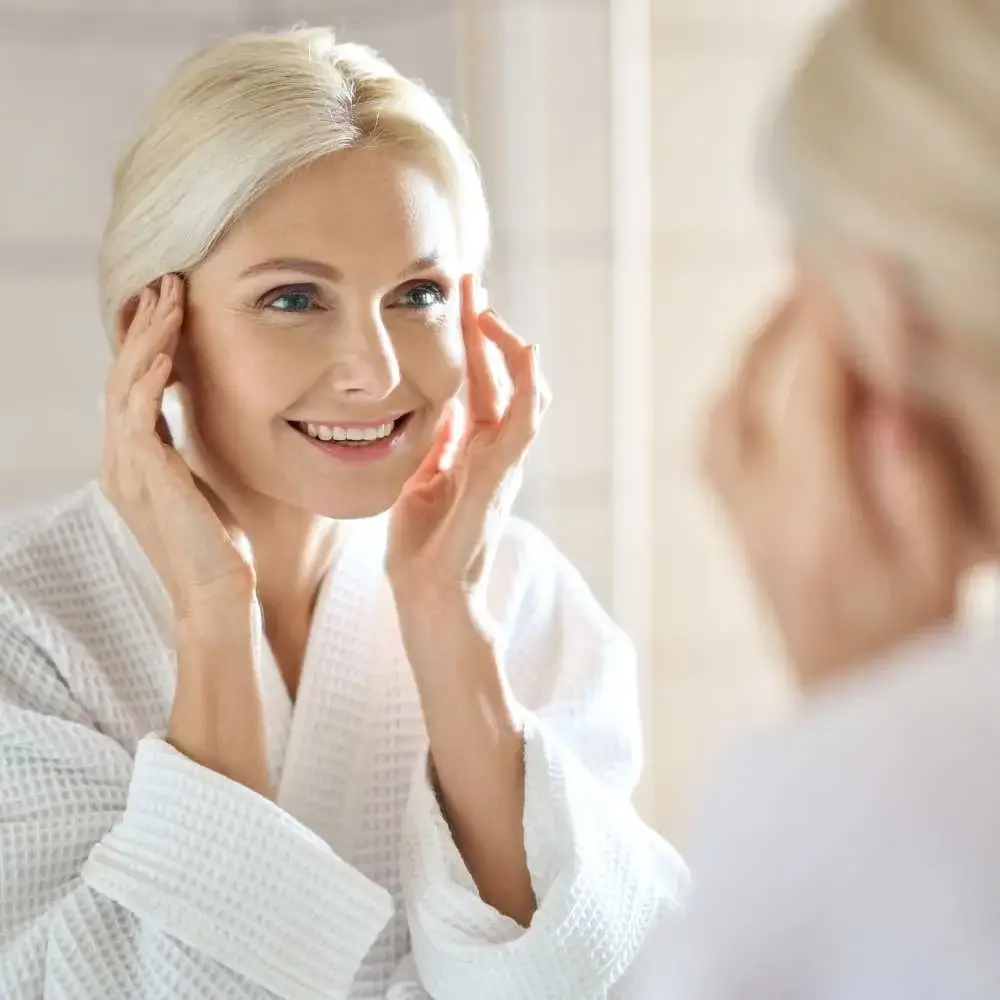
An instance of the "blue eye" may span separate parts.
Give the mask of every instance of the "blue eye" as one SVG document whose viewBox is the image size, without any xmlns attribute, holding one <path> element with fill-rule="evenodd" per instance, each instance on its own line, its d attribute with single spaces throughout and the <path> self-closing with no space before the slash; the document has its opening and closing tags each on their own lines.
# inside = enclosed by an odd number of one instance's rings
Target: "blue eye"
<svg viewBox="0 0 1000 1000">
<path fill-rule="evenodd" d="M 433 308 L 444 304 L 447 300 L 447 292 L 436 282 L 427 281 L 413 286 L 406 290 L 400 301 L 402 307 L 421 310 Z"/>
<path fill-rule="evenodd" d="M 288 288 L 281 290 L 274 297 L 265 299 L 263 304 L 265 308 L 272 309 L 279 312 L 292 313 L 308 312 L 317 308 L 315 288 L 308 286 L 293 288 Z"/>
</svg>

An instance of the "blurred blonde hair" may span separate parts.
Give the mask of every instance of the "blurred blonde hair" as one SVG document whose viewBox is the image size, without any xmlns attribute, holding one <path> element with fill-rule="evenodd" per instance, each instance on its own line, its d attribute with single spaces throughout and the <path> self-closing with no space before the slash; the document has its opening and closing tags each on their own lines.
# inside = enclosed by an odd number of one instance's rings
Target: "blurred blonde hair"
<svg viewBox="0 0 1000 1000">
<path fill-rule="evenodd" d="M 483 267 L 489 243 L 489 219 L 480 176 L 472 154 L 440 103 L 421 84 L 405 78 L 367 47 L 337 43 L 332 29 L 302 28 L 283 32 L 245 34 L 209 47 L 185 60 L 159 93 L 115 172 L 112 207 L 100 250 L 101 307 L 105 325 L 110 332 L 120 306 L 165 272 L 184 272 L 200 262 L 254 200 L 292 172 L 329 153 L 364 146 L 392 147 L 428 171 L 450 196 L 459 229 L 465 268 L 476 273 Z"/>
<path fill-rule="evenodd" d="M 1000 350 L 1000 0 L 855 0 L 836 11 L 819 32 L 781 102 L 765 151 L 770 184 L 790 222 L 796 239 L 824 273 L 853 318 L 863 320 L 866 298 L 857 250 L 860 245 L 899 264 L 914 300 L 944 329 Z"/>
</svg>

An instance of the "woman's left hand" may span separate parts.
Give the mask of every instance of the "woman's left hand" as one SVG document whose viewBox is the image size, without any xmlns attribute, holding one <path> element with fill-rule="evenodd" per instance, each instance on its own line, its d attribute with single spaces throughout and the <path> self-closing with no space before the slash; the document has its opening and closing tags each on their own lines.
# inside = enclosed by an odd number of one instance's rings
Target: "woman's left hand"
<svg viewBox="0 0 1000 1000">
<path fill-rule="evenodd" d="M 522 463 L 536 435 L 550 396 L 537 364 L 537 348 L 525 344 L 492 310 L 476 313 L 473 279 L 466 275 L 461 288 L 461 320 L 467 360 L 467 411 L 455 400 L 433 448 L 404 489 L 392 512 L 386 566 L 403 624 L 425 621 L 441 627 L 440 614 L 453 609 L 478 617 L 481 607 L 482 585 L 520 483 Z M 487 357 L 487 340 L 500 350 L 512 388 L 509 401 Z"/>
<path fill-rule="evenodd" d="M 536 907 L 524 846 L 524 747 L 517 709 L 509 695 L 484 595 L 489 568 L 518 487 L 522 462 L 536 435 L 550 396 L 537 366 L 537 350 L 524 344 L 492 311 L 476 313 L 471 277 L 462 282 L 461 318 L 467 358 L 467 416 L 455 403 L 433 448 L 404 489 L 392 512 L 386 564 L 407 656 L 417 682 L 430 745 L 430 767 L 441 808 L 482 899 L 526 928 Z M 499 348 L 511 385 L 510 397 L 486 358 L 487 340 Z"/>
</svg>

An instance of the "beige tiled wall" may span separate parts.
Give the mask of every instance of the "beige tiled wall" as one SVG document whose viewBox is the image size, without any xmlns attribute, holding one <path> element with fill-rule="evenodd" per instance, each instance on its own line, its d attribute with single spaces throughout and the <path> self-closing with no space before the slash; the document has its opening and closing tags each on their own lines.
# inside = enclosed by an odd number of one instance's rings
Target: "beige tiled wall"
<svg viewBox="0 0 1000 1000">
<path fill-rule="evenodd" d="M 788 697 L 786 678 L 758 616 L 723 522 L 698 479 L 693 445 L 705 399 L 725 375 L 734 350 L 782 284 L 783 274 L 778 231 L 755 179 L 755 136 L 777 87 L 802 44 L 804 30 L 821 11 L 823 0 L 652 0 L 651 39 L 653 58 L 652 135 L 654 166 L 654 203 L 652 332 L 656 379 L 654 581 L 655 632 L 650 685 L 655 714 L 651 726 L 651 751 L 656 763 L 655 821 L 682 841 L 695 790 L 722 744 L 730 735 L 778 712 Z"/>
<path fill-rule="evenodd" d="M 469 57 L 464 80 L 471 138 L 482 164 L 494 213 L 496 244 L 490 278 L 492 297 L 525 337 L 540 344 L 542 365 L 551 384 L 555 400 L 530 460 L 522 512 L 542 527 L 575 562 L 606 604 L 611 601 L 611 525 L 610 450 L 611 252 L 609 54 L 607 39 L 609 0 L 480 0 L 461 5 L 461 16 Z"/>
<path fill-rule="evenodd" d="M 62 18 L 35 5 L 4 0 L 0 7 L 0 270 L 0 288 L 5 306 L 0 335 L 0 502 L 10 506 L 61 489 L 89 475 L 96 456 L 99 420 L 98 403 L 107 355 L 98 319 L 93 256 L 106 207 L 114 154 L 130 120 L 163 71 L 196 41 L 202 26 L 185 24 L 191 35 L 185 39 L 180 23 L 163 39 L 134 21 L 111 31 L 77 34 L 57 29 Z"/>
</svg>

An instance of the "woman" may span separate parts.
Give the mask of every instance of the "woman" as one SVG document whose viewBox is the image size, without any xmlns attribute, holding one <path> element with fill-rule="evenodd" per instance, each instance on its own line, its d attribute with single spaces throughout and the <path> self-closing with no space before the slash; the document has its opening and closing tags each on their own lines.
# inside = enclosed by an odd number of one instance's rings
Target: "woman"
<svg viewBox="0 0 1000 1000">
<path fill-rule="evenodd" d="M 574 571 L 541 535 L 506 516 L 518 470 L 546 403 L 536 355 L 474 298 L 487 244 L 487 214 L 473 159 L 438 103 L 366 50 L 336 43 L 325 29 L 240 37 L 191 57 L 166 86 L 119 167 L 101 258 L 102 303 L 117 353 L 107 384 L 106 433 L 100 482 L 26 521 L 0 546 L 0 698 L 3 996 L 8 997 L 435 997 L 603 997 L 625 973 L 654 919 L 671 908 L 684 877 L 682 864 L 639 823 L 628 804 L 640 761 L 633 653 Z M 487 340 L 499 349 L 514 389 L 505 401 L 487 363 Z M 170 429 L 159 418 L 164 392 L 173 407 Z M 456 403 L 465 386 L 468 417 Z"/>
<path fill-rule="evenodd" d="M 877 998 L 984 1000 L 1000 995 L 1000 804 L 995 777 L 1000 744 L 1000 650 L 995 625 L 981 631 L 955 621 L 968 569 L 997 561 L 1000 537 L 1000 2 L 988 0 L 856 0 L 834 13 L 791 82 L 771 143 L 773 174 L 799 258 L 799 279 L 788 302 L 755 340 L 732 386 L 714 408 L 705 445 L 708 472 L 737 530 L 758 589 L 771 607 L 795 671 L 813 695 L 798 719 L 750 747 L 725 770 L 707 804 L 691 864 L 695 891 L 683 938 L 673 934 L 678 964 L 663 983 L 664 994 L 694 1000 L 867 1000 Z"/>
</svg>

